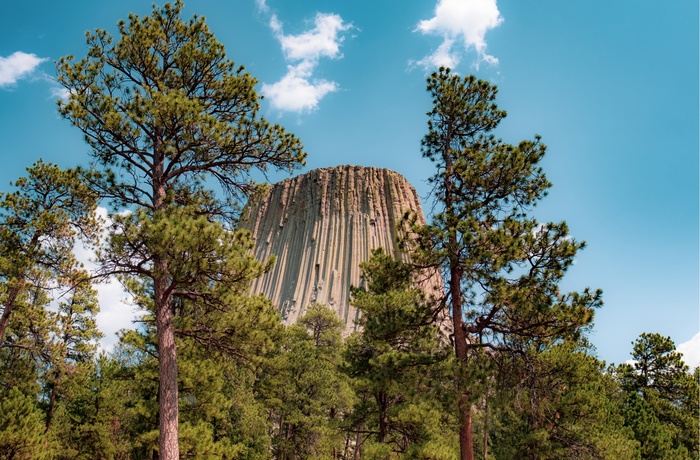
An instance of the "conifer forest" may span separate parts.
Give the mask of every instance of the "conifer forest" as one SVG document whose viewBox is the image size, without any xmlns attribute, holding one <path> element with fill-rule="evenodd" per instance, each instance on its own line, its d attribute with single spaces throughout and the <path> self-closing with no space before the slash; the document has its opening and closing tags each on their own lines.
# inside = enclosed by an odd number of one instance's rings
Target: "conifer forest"
<svg viewBox="0 0 700 460">
<path fill-rule="evenodd" d="M 252 255 L 253 237 L 237 225 L 244 205 L 266 186 L 255 180 L 269 171 L 296 171 L 306 164 L 303 142 L 285 128 L 261 117 L 256 78 L 228 57 L 202 17 L 183 17 L 180 0 L 119 22 L 117 35 L 98 29 L 87 34 L 85 55 L 57 60 L 57 80 L 70 96 L 57 102 L 59 115 L 83 135 L 89 153 L 83 165 L 65 169 L 40 160 L 0 193 L 0 460 L 48 459 L 163 460 L 190 459 L 432 459 L 698 459 L 700 368 L 689 369 L 671 338 L 649 331 L 629 345 L 629 361 L 618 365 L 599 360 L 589 340 L 597 309 L 603 308 L 603 292 L 592 287 L 564 293 L 559 284 L 585 243 L 570 235 L 566 222 L 538 222 L 536 206 L 551 186 L 541 165 L 548 148 L 539 136 L 509 144 L 492 133 L 507 113 L 498 106 L 495 85 L 442 67 L 427 78 L 427 127 L 414 155 L 431 160 L 432 212 L 425 222 L 409 209 L 400 221 L 402 259 L 379 247 L 359 267 L 363 283 L 351 289 L 350 302 L 359 312 L 356 332 L 346 334 L 345 323 L 326 305 L 312 302 L 295 324 L 286 324 L 270 299 L 250 293 L 250 284 L 281 260 L 258 260 Z M 122 330 L 113 350 L 100 350 L 96 316 L 100 309 L 96 287 L 107 279 L 118 280 L 142 315 L 132 329 Z M 96 252 L 96 269 L 87 268 L 75 254 L 80 246 Z M 427 275 L 443 280 L 439 292 L 427 293 L 416 281 Z M 99 205 L 110 209 L 106 218 L 96 212 Z"/>
</svg>

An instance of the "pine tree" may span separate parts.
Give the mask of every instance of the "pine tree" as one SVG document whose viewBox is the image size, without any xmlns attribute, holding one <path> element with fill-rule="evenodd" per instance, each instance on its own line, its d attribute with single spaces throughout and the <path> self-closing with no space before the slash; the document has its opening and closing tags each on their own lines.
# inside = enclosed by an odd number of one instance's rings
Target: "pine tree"
<svg viewBox="0 0 700 460">
<path fill-rule="evenodd" d="M 75 309 L 69 315 L 65 302 L 58 301 L 58 312 L 52 308 L 51 301 L 57 297 L 77 299 L 91 287 L 73 252 L 79 240 L 88 245 L 95 243 L 99 227 L 95 212 L 97 197 L 86 184 L 75 169 L 62 170 L 58 166 L 40 161 L 27 168 L 28 174 L 14 182 L 15 191 L 2 194 L 0 201 L 0 303 L 2 310 L 0 321 L 0 389 L 9 398 L 3 401 L 9 414 L 17 410 L 18 424 L 33 423 L 38 412 L 44 428 L 30 436 L 25 433 L 27 440 L 42 438 L 41 452 L 32 454 L 33 458 L 50 455 L 53 450 L 52 435 L 47 433 L 54 416 L 58 395 L 67 387 L 63 385 L 68 376 L 76 374 L 79 352 L 89 361 L 89 348 L 94 347 L 97 334 L 94 322 L 95 310 L 84 311 L 77 300 Z M 24 428 L 11 424 L 9 430 L 23 432 Z M 26 452 L 13 454 L 23 458 Z M 7 446 L 7 452 L 13 452 L 12 447 Z"/>
<path fill-rule="evenodd" d="M 62 170 L 58 166 L 40 161 L 27 169 L 29 175 L 20 178 L 13 184 L 16 191 L 0 195 L 0 282 L 2 286 L 0 301 L 2 312 L 0 319 L 0 348 L 7 345 L 4 341 L 6 332 L 13 312 L 19 302 L 31 295 L 29 291 L 50 289 L 66 280 L 77 265 L 73 251 L 79 237 L 88 245 L 96 240 L 98 226 L 95 212 L 98 196 L 80 179 L 78 170 Z"/>
<path fill-rule="evenodd" d="M 92 182 L 104 197 L 111 198 L 115 208 L 127 206 L 133 214 L 116 219 L 109 248 L 103 253 L 104 269 L 122 274 L 140 299 L 153 312 L 158 341 L 159 383 L 159 455 L 162 460 L 178 459 L 178 380 L 176 344 L 176 318 L 181 299 L 190 300 L 189 318 L 196 318 L 197 309 L 224 309 L 236 282 L 245 283 L 249 274 L 259 273 L 263 266 L 234 266 L 223 261 L 227 244 L 245 244 L 241 235 L 218 242 L 215 237 L 225 235 L 226 228 L 213 220 L 226 213 L 237 198 L 257 189 L 248 173 L 274 168 L 291 170 L 305 161 L 300 141 L 277 125 L 271 125 L 258 116 L 258 97 L 254 89 L 257 80 L 226 58 L 225 51 L 199 16 L 185 22 L 179 17 L 184 4 L 179 1 L 154 10 L 150 16 L 130 15 L 128 22 L 120 21 L 118 41 L 103 29 L 87 34 L 88 53 L 85 59 L 62 58 L 58 65 L 58 81 L 70 92 L 69 100 L 58 104 L 61 114 L 84 133 L 102 180 Z M 210 178 L 217 182 L 227 199 L 218 199 L 208 187 Z M 226 334 L 204 331 L 210 343 Z M 213 292 L 223 287 L 223 296 Z"/>
<path fill-rule="evenodd" d="M 20 392 L 18 388 L 14 387 L 0 395 L 0 460 L 12 460 L 24 458 L 42 459 L 46 458 L 45 440 L 42 415 L 33 398 Z"/>
<path fill-rule="evenodd" d="M 637 440 L 642 444 L 642 458 L 695 458 L 699 455 L 700 443 L 698 421 L 700 414 L 698 406 L 698 395 L 700 391 L 697 368 L 693 376 L 683 361 L 681 353 L 677 352 L 674 342 L 668 337 L 653 333 L 643 333 L 633 344 L 633 364 L 624 364 L 617 367 L 616 374 L 622 387 L 627 393 L 627 403 L 625 409 L 625 423 L 633 428 Z"/>
<path fill-rule="evenodd" d="M 127 407 L 132 401 L 131 387 L 125 385 L 117 376 L 119 369 L 116 361 L 103 354 L 92 360 L 76 363 L 70 367 L 70 373 L 59 380 L 58 396 L 55 400 L 48 434 L 54 446 L 54 459 L 78 460 L 130 458 L 131 444 L 125 435 L 130 423 Z"/>
<path fill-rule="evenodd" d="M 55 407 L 60 404 L 67 387 L 81 378 L 81 373 L 90 372 L 97 347 L 97 342 L 102 336 L 97 327 L 96 316 L 99 311 L 97 292 L 87 280 L 89 275 L 81 270 L 75 270 L 70 276 L 67 296 L 66 300 L 59 301 L 57 310 L 49 312 L 50 333 L 45 353 L 46 358 L 45 383 L 46 416 L 45 431 L 49 433 L 53 419 Z"/>
<path fill-rule="evenodd" d="M 343 415 L 347 413 L 352 403 L 353 396 L 346 377 L 340 370 L 344 348 L 341 334 L 344 323 L 336 317 L 336 313 L 323 305 L 311 304 L 297 324 L 287 327 L 282 343 L 281 351 L 271 364 L 261 387 L 269 407 L 273 433 L 272 446 L 274 457 L 279 460 L 342 458 L 344 436 L 340 428 Z"/>
<path fill-rule="evenodd" d="M 498 458 L 557 459 L 561 458 L 594 459 L 601 458 L 638 459 L 638 445 L 630 429 L 624 426 L 623 409 L 623 398 L 614 379 L 605 373 L 604 364 L 589 354 L 588 348 L 584 344 L 567 341 L 548 347 L 545 351 L 531 350 L 524 354 L 504 357 L 509 361 L 500 366 L 495 380 L 491 406 L 493 413 L 489 435 L 492 443 L 491 452 Z"/>
<path fill-rule="evenodd" d="M 433 322 L 433 310 L 423 291 L 413 285 L 418 275 L 412 265 L 396 260 L 380 248 L 373 251 L 371 258 L 360 265 L 364 287 L 354 288 L 352 302 L 361 312 L 359 323 L 362 331 L 348 338 L 345 370 L 352 378 L 358 397 L 353 416 L 355 429 L 368 434 L 362 444 L 363 456 L 382 458 L 389 455 L 419 456 L 423 450 L 433 450 L 440 444 L 443 451 L 450 451 L 449 441 L 442 434 L 450 429 L 445 424 L 444 408 L 439 394 L 434 389 L 449 384 L 445 374 L 446 344 L 441 342 L 441 333 Z"/>
<path fill-rule="evenodd" d="M 538 137 L 512 146 L 495 137 L 492 132 L 507 114 L 495 104 L 497 88 L 472 76 L 461 78 L 444 67 L 428 78 L 428 89 L 433 99 L 433 107 L 428 113 L 428 132 L 422 140 L 422 154 L 435 163 L 437 171 L 431 178 L 437 210 L 430 225 L 414 229 L 418 234 L 418 247 L 413 259 L 442 270 L 446 285 L 444 304 L 452 316 L 455 355 L 459 363 L 457 409 L 460 419 L 460 447 L 462 460 L 474 460 L 472 408 L 479 395 L 475 365 L 479 356 L 506 353 L 522 347 L 522 341 L 533 337 L 552 341 L 565 336 L 575 336 L 592 321 L 593 309 L 601 304 L 599 292 L 561 293 L 557 286 L 576 254 L 584 245 L 570 238 L 565 222 L 540 224 L 528 213 L 550 186 L 539 164 L 547 150 Z"/>
</svg>

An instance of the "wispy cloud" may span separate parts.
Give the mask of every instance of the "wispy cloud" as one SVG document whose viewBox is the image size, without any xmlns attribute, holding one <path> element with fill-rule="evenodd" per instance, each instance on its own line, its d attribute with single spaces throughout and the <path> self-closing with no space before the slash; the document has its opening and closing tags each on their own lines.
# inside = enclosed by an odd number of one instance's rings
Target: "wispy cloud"
<svg viewBox="0 0 700 460">
<path fill-rule="evenodd" d="M 345 38 L 343 33 L 353 28 L 352 24 L 346 23 L 338 14 L 329 14 L 317 13 L 314 20 L 314 27 L 310 30 L 297 35 L 286 35 L 283 30 L 283 24 L 274 13 L 270 17 L 269 25 L 280 44 L 286 60 L 289 64 L 287 68 L 287 73 L 277 82 L 271 84 L 263 83 L 261 90 L 262 94 L 270 101 L 272 108 L 281 111 L 302 112 L 316 109 L 321 99 L 328 94 L 338 90 L 337 82 L 314 78 L 313 75 L 321 58 L 337 59 L 342 58 L 340 47 Z M 263 0 L 257 0 L 260 11 L 266 11 L 267 6 Z"/>
<path fill-rule="evenodd" d="M 257 6 L 260 11 L 261 12 L 265 13 L 269 11 L 269 8 L 266 3 L 266 0 L 256 0 L 256 2 Z"/>
<path fill-rule="evenodd" d="M 415 63 L 429 70 L 441 66 L 456 67 L 467 50 L 474 49 L 478 55 L 478 59 L 473 65 L 478 66 L 482 61 L 494 65 L 498 63 L 498 59 L 486 53 L 487 45 L 485 36 L 488 31 L 500 25 L 503 21 L 497 6 L 497 0 L 438 0 L 435 10 L 435 16 L 430 19 L 420 21 L 415 30 L 427 35 L 438 35 L 443 39 L 442 44 L 431 54 Z"/>
<path fill-rule="evenodd" d="M 697 334 L 687 341 L 682 343 L 677 346 L 677 351 L 683 354 L 684 361 L 689 367 L 692 371 L 696 367 L 700 366 L 700 331 Z"/>
<path fill-rule="evenodd" d="M 50 89 L 52 97 L 59 98 L 63 100 L 63 101 L 67 101 L 69 99 L 71 92 L 67 89 L 64 87 L 58 85 L 53 82 L 54 83 Z"/>
<path fill-rule="evenodd" d="M 32 53 L 25 53 L 20 51 L 16 51 L 7 57 L 0 56 L 0 88 L 13 85 L 19 80 L 28 76 L 43 62 L 48 58 L 41 58 Z"/>
</svg>

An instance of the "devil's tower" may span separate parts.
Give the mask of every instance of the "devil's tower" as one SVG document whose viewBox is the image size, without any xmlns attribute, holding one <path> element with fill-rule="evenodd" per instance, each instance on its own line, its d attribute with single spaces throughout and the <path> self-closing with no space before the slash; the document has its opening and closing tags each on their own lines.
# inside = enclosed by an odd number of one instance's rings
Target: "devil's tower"
<svg viewBox="0 0 700 460">
<path fill-rule="evenodd" d="M 286 324 L 294 323 L 312 302 L 324 304 L 335 310 L 346 325 L 346 331 L 354 330 L 357 310 L 349 304 L 350 285 L 359 286 L 361 282 L 359 264 L 370 257 L 372 248 L 382 247 L 388 253 L 400 256 L 396 238 L 398 234 L 397 226 L 406 210 L 415 212 L 423 219 L 420 201 L 414 188 L 398 173 L 384 169 L 346 165 L 333 168 L 318 169 L 273 185 L 266 195 L 250 203 L 245 212 L 241 227 L 250 229 L 255 240 L 255 255 L 261 261 L 273 254 L 278 258 L 272 271 L 254 282 L 253 293 L 265 294 L 281 312 Z"/>
</svg>

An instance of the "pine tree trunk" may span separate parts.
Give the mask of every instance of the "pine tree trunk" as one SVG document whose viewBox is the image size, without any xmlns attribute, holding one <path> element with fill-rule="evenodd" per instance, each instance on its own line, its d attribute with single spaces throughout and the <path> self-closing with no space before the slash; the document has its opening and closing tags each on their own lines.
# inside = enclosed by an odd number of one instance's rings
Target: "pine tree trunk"
<svg viewBox="0 0 700 460">
<path fill-rule="evenodd" d="M 47 412 L 46 417 L 44 434 L 47 435 L 50 431 L 53 415 L 54 407 L 56 399 L 56 395 L 57 391 L 56 387 L 56 383 L 51 384 L 51 390 Z M 48 449 L 48 435 L 44 441 L 44 449 Z"/>
<path fill-rule="evenodd" d="M 488 398 L 489 393 L 488 392 L 488 386 L 484 396 L 484 415 L 483 438 L 483 458 L 486 459 L 488 458 L 488 441 L 489 435 L 488 437 L 489 430 L 488 432 L 489 427 Z"/>
<path fill-rule="evenodd" d="M 353 455 L 353 460 L 360 460 L 361 456 L 362 433 L 363 428 L 364 430 L 364 425 L 365 424 L 361 423 L 358 429 L 356 437 L 354 454 Z"/>
<path fill-rule="evenodd" d="M 459 436 L 460 448 L 460 460 L 474 460 L 473 436 L 472 415 L 472 406 L 467 395 L 462 395 L 459 400 L 460 424 Z"/>
<path fill-rule="evenodd" d="M 452 311 L 456 358 L 461 367 L 466 366 L 468 361 L 468 343 L 462 317 L 462 300 L 461 283 L 463 276 L 463 269 L 457 257 L 453 257 L 450 263 L 450 296 L 452 300 Z M 459 430 L 460 460 L 474 460 L 473 432 L 472 421 L 472 406 L 469 392 L 462 377 L 458 374 L 457 383 L 459 420 L 460 424 Z"/>
<path fill-rule="evenodd" d="M 460 455 L 460 460 L 474 460 L 472 416 L 472 405 L 470 401 L 470 396 L 464 382 L 460 376 L 458 376 L 457 383 L 459 420 L 460 424 L 459 431 Z M 468 358 L 468 354 L 466 333 L 463 326 L 461 302 L 461 293 L 459 280 L 461 280 L 461 266 L 453 270 L 450 289 L 453 302 L 453 321 L 456 357 L 461 366 L 466 365 Z"/>
<path fill-rule="evenodd" d="M 179 410 L 177 357 L 174 326 L 173 322 L 174 314 L 172 306 L 169 282 L 170 277 L 168 260 L 160 253 L 156 252 L 153 256 L 153 270 L 154 304 L 156 315 L 156 331 L 158 340 L 159 376 L 159 460 L 179 460 L 178 417 Z M 161 147 L 162 142 L 159 136 L 155 142 L 153 154 L 153 211 L 163 211 L 167 205 L 166 198 L 165 155 Z"/>
<path fill-rule="evenodd" d="M 160 430 L 159 443 L 159 460 L 179 460 L 178 427 L 178 376 L 173 316 L 166 285 L 167 280 L 161 276 L 154 279 L 157 336 L 158 337 L 159 375 L 159 426 Z"/>
<path fill-rule="evenodd" d="M 448 235 L 447 242 L 447 252 L 449 259 L 449 292 L 452 310 L 452 318 L 456 357 L 460 368 L 466 366 L 468 362 L 468 343 L 462 316 L 462 282 L 464 275 L 464 269 L 460 256 L 460 246 L 457 235 L 457 229 L 459 221 L 455 206 L 455 192 L 453 162 L 451 155 L 451 149 L 452 127 L 448 128 L 447 140 L 444 146 L 443 159 L 445 166 L 445 171 L 443 180 L 444 190 L 445 213 L 447 218 Z M 474 460 L 472 417 L 472 407 L 469 391 L 461 375 L 457 375 L 457 399 L 458 403 L 460 456 L 460 460 Z"/>
<path fill-rule="evenodd" d="M 45 435 L 50 431 L 53 415 L 56 398 L 57 390 L 57 384 L 53 383 L 51 386 L 51 390 L 47 410 L 45 424 Z"/>
</svg>

